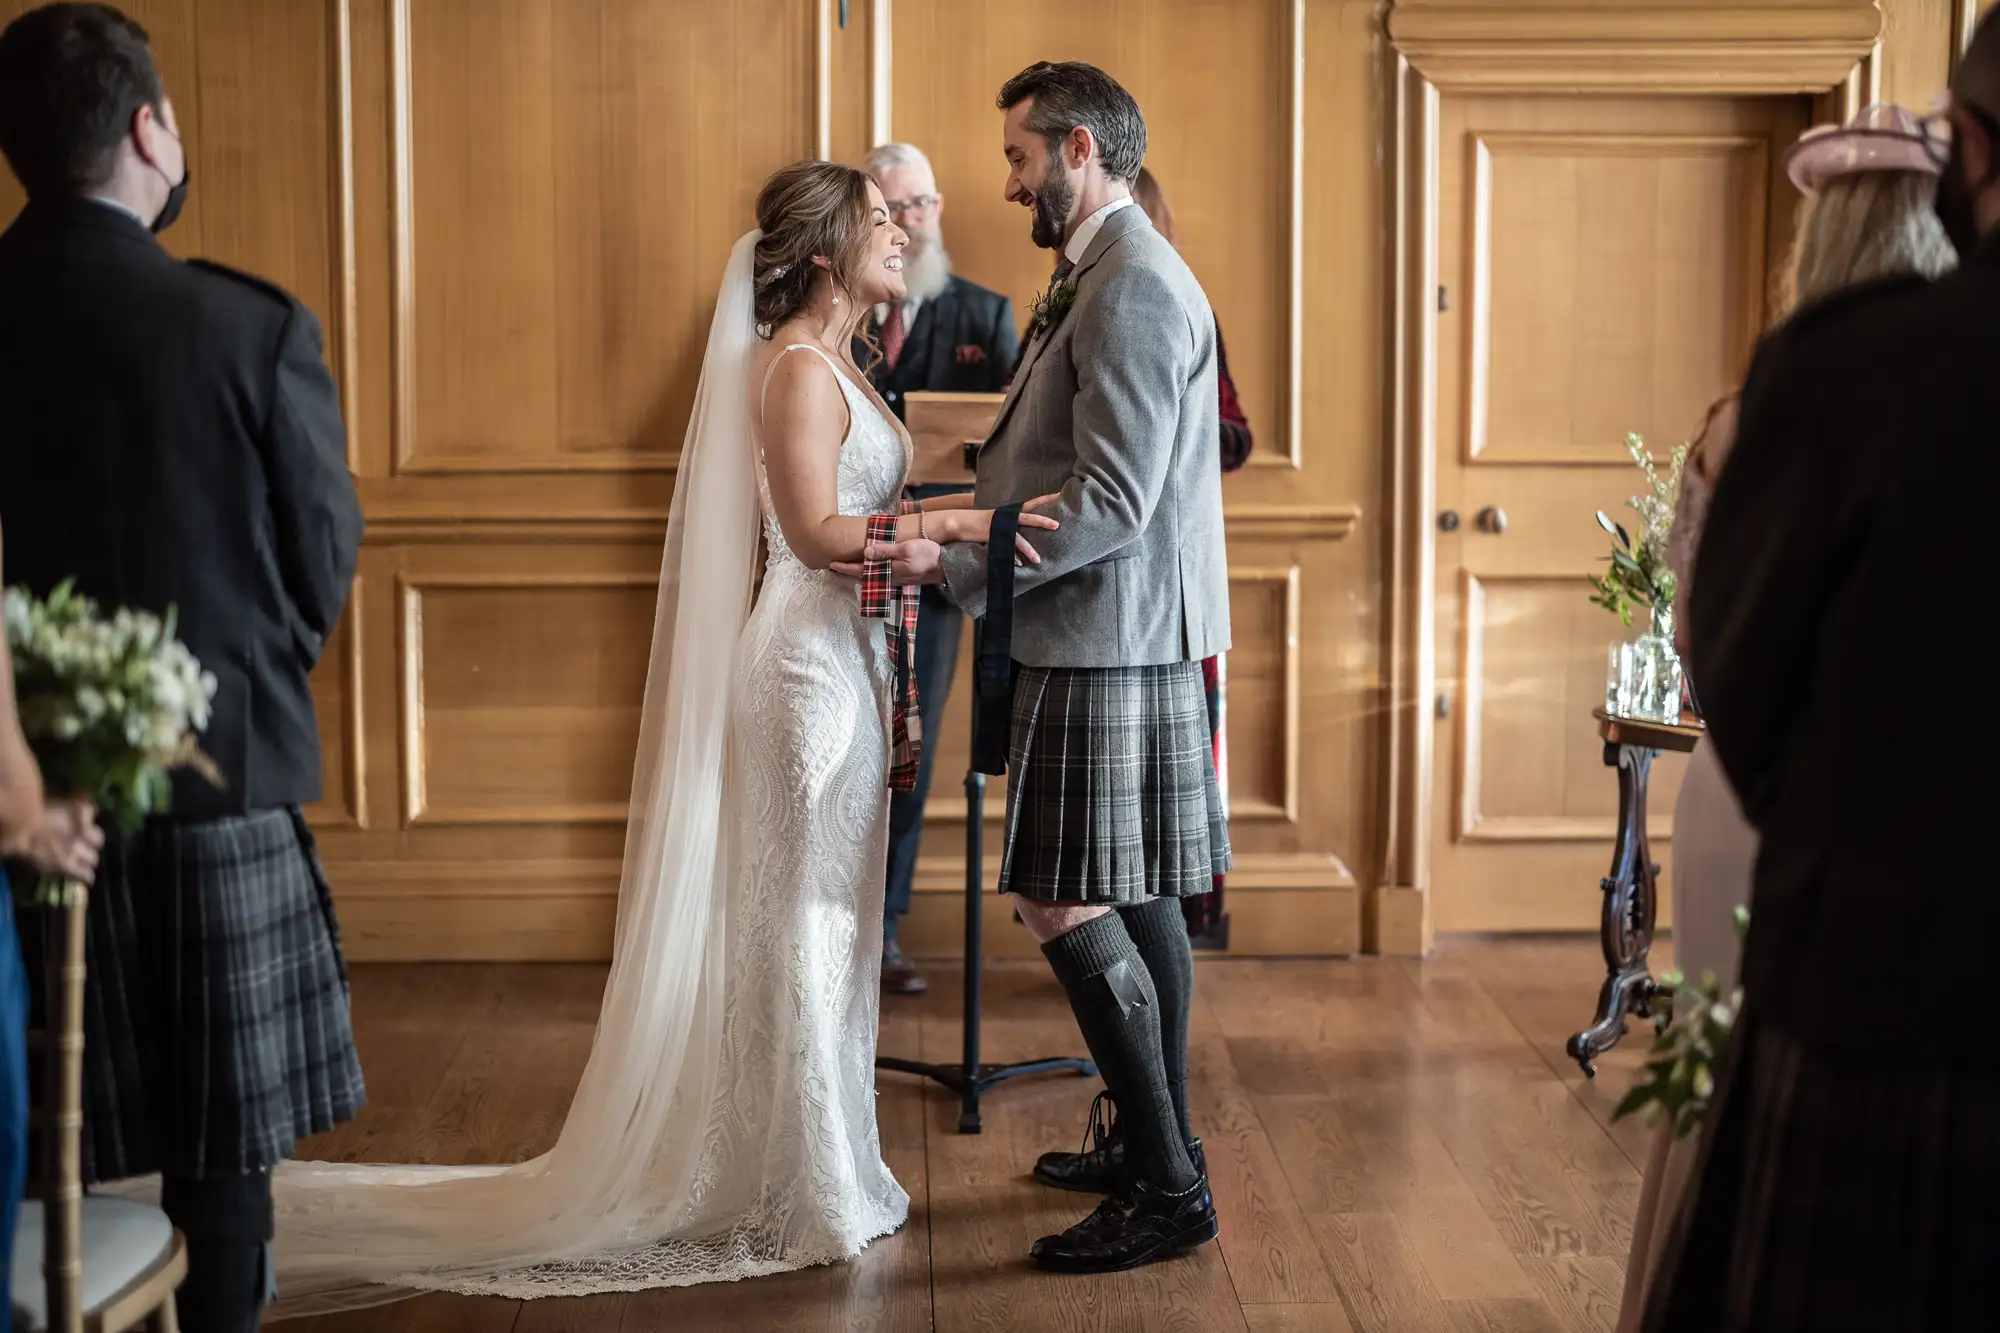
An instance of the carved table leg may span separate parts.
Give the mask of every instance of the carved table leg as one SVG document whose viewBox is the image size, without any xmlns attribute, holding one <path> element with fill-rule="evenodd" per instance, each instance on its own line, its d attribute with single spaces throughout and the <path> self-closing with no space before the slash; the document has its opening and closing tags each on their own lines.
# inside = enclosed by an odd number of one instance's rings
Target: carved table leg
<svg viewBox="0 0 2000 1333">
<path fill-rule="evenodd" d="M 1652 761 L 1658 751 L 1636 745 L 1606 743 L 1604 761 L 1618 770 L 1620 801 L 1617 835 L 1610 874 L 1600 882 L 1603 893 L 1601 940 L 1606 970 L 1593 1025 L 1569 1039 L 1567 1051 L 1589 1077 L 1595 1074 L 1595 1060 L 1621 1040 L 1627 1016 L 1649 1017 L 1659 988 L 1651 976 L 1648 961 L 1656 917 L 1658 866 L 1651 861 L 1646 824 L 1647 789 Z"/>
</svg>

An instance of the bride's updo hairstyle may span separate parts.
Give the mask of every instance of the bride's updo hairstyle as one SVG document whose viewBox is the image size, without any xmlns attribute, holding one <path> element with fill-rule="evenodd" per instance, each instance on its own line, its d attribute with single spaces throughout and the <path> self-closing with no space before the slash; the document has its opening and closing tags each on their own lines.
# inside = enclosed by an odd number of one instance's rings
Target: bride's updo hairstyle
<svg viewBox="0 0 2000 1333">
<path fill-rule="evenodd" d="M 756 218 L 763 234 L 755 250 L 755 319 L 762 338 L 807 308 L 818 276 L 826 271 L 838 292 L 851 295 L 857 288 L 857 276 L 866 262 L 871 234 L 867 176 L 856 168 L 825 161 L 809 160 L 795 163 L 776 172 L 764 185 L 757 199 Z M 826 270 L 813 263 L 816 256 L 828 262 Z"/>
</svg>

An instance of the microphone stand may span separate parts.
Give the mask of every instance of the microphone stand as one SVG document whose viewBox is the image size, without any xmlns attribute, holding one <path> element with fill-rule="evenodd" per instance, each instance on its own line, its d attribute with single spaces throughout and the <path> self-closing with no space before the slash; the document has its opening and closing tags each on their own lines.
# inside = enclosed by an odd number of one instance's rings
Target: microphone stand
<svg viewBox="0 0 2000 1333">
<path fill-rule="evenodd" d="M 1030 1074 L 1073 1071 L 1085 1077 L 1095 1077 L 1098 1069 L 1090 1060 L 1074 1058 L 1048 1058 L 1012 1064 L 981 1063 L 980 1043 L 983 900 L 983 806 L 987 775 L 969 766 L 965 780 L 967 807 L 965 901 L 963 1034 L 962 1060 L 952 1063 L 927 1063 L 890 1057 L 877 1057 L 876 1068 L 921 1075 L 960 1094 L 959 1134 L 978 1134 L 982 1130 L 980 1095 L 1009 1079 Z M 972 735 L 979 737 L 980 703 L 975 689 L 972 712 Z"/>
</svg>

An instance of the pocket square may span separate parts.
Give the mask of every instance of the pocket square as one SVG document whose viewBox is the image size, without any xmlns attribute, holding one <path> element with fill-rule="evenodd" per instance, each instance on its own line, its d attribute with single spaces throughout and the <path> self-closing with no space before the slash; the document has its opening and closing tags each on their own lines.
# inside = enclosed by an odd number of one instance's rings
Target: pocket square
<svg viewBox="0 0 2000 1333">
<path fill-rule="evenodd" d="M 957 365 L 975 365 L 984 363 L 987 358 L 985 349 L 981 346 L 976 344 L 966 344 L 955 346 L 955 360 Z"/>
</svg>

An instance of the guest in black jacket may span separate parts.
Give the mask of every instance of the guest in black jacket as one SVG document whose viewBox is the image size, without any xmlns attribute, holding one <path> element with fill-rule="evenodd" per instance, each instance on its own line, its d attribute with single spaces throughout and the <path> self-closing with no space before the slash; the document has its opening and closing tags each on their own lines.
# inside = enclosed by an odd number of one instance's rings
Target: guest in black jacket
<svg viewBox="0 0 2000 1333">
<path fill-rule="evenodd" d="M 100 5 L 53 5 L 24 14 L 0 34 L 0 147 L 30 200 L 0 241 L 0 501 L 7 573 L 39 594 L 65 579 L 106 605 L 178 611 L 181 636 L 219 683 L 205 746 L 226 781 L 178 781 L 172 815 L 106 847 L 89 909 L 83 1165 L 87 1182 L 162 1172 L 164 1208 L 188 1240 L 191 1270 L 179 1297 L 182 1326 L 214 1333 L 257 1327 L 272 1220 L 268 1171 L 302 1138 L 347 1120 L 363 1100 L 330 894 L 299 808 L 320 794 L 320 752 L 307 679 L 348 598 L 362 531 L 333 384 L 314 317 L 284 291 L 243 273 L 175 260 L 154 237 L 174 222 L 189 191 L 188 153 L 141 28 Z M 29 938 L 30 975 L 43 963 Z"/>
<path fill-rule="evenodd" d="M 872 330 L 877 350 L 856 342 L 855 355 L 888 405 L 901 419 L 905 394 L 912 391 L 1001 392 L 1016 360 L 1019 343 L 1010 299 L 955 275 L 939 229 L 944 203 L 928 158 L 912 145 L 891 142 L 874 149 L 861 164 L 880 186 L 892 218 L 908 235 L 903 268 L 908 295 L 901 306 L 878 309 Z M 926 741 L 914 790 L 892 794 L 884 931 L 883 987 L 893 994 L 922 994 L 926 983 L 900 951 L 898 921 L 908 910 L 935 745 Z M 949 695 L 962 634 L 962 614 L 933 587 L 921 593 L 915 659 L 920 711 L 932 736 Z M 909 498 L 920 500 L 952 493 L 953 487 L 913 487 Z"/>
<path fill-rule="evenodd" d="M 1760 837 L 1742 970 L 1744 1005 L 1720 1084 L 1694 1194 L 1667 1249 L 1644 1327 L 1657 1333 L 1869 1329 L 1871 1333 L 2000 1327 L 2000 1048 L 1982 950 L 2000 934 L 2000 900 L 1988 875 L 2000 717 L 1992 705 L 1992 625 L 2000 616 L 1989 523 L 1967 500 L 2000 492 L 2000 234 L 2000 19 L 1984 20 L 1954 81 L 1950 155 L 1938 188 L 1937 212 L 1964 263 L 1938 280 L 1890 279 L 1805 308 L 1761 348 L 1742 393 L 1737 443 L 1717 482 L 1696 561 L 1702 592 L 1692 603 L 1692 667 L 1717 755 Z"/>
</svg>

